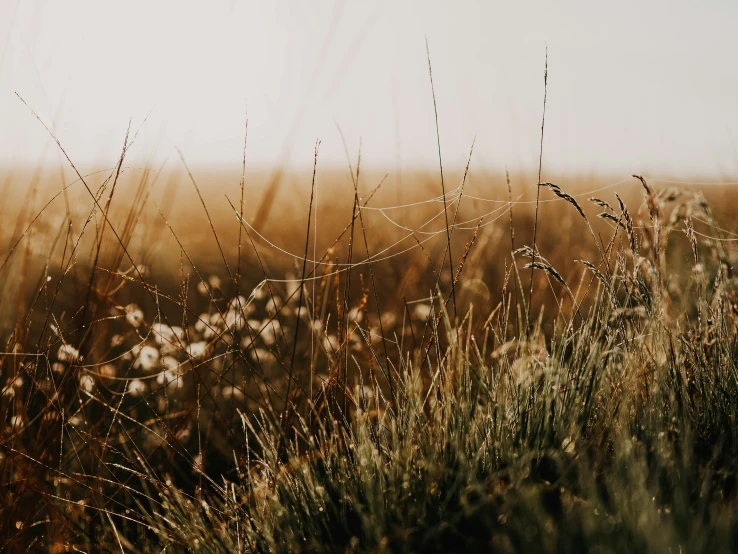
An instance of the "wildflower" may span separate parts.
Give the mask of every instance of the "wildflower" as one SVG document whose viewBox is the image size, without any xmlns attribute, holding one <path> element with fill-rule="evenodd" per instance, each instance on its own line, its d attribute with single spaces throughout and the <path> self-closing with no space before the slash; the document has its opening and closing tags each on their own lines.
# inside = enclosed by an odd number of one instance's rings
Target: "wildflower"
<svg viewBox="0 0 738 554">
<path fill-rule="evenodd" d="M 240 331 L 244 326 L 246 322 L 245 315 L 242 313 L 235 309 L 229 309 L 224 316 L 224 320 L 226 327 L 232 330 Z"/>
<path fill-rule="evenodd" d="M 250 351 L 250 357 L 256 362 L 261 364 L 262 363 L 268 362 L 272 359 L 272 355 L 268 350 L 260 348 L 255 348 Z"/>
<path fill-rule="evenodd" d="M 257 285 L 251 292 L 250 297 L 256 300 L 261 300 L 265 298 L 264 286 L 267 280 L 264 280 Z"/>
<path fill-rule="evenodd" d="M 243 296 L 240 295 L 230 300 L 228 306 L 230 310 L 241 311 L 247 313 L 252 313 L 254 309 L 249 300 L 248 300 Z"/>
<path fill-rule="evenodd" d="M 179 361 L 175 358 L 171 356 L 164 356 L 161 361 L 162 367 L 167 370 L 173 372 L 178 372 L 180 365 Z"/>
<path fill-rule="evenodd" d="M 338 339 L 335 335 L 327 335 L 324 339 L 323 343 L 324 345 L 324 349 L 329 352 L 333 352 L 337 350 L 338 343 Z"/>
<path fill-rule="evenodd" d="M 130 303 L 125 308 L 126 316 L 126 320 L 132 327 L 137 328 L 140 326 L 144 318 L 143 312 L 136 304 Z"/>
<path fill-rule="evenodd" d="M 268 318 L 262 322 L 261 327 L 263 327 L 263 330 L 261 334 L 264 343 L 268 345 L 272 345 L 276 342 L 278 334 L 281 330 L 281 326 L 279 322 L 275 320 L 271 320 Z"/>
<path fill-rule="evenodd" d="M 73 363 L 76 361 L 81 360 L 81 358 L 78 350 L 72 346 L 68 344 L 64 344 L 59 347 L 57 354 L 57 359 L 61 362 L 66 362 Z"/>
<path fill-rule="evenodd" d="M 155 323 L 151 328 L 154 335 L 154 339 L 159 345 L 176 343 L 181 342 L 184 337 L 184 331 L 181 327 L 168 325 L 160 323 Z"/>
<path fill-rule="evenodd" d="M 204 357 L 208 344 L 203 341 L 187 344 L 186 351 L 191 358 L 196 359 Z"/>
<path fill-rule="evenodd" d="M 385 331 L 391 330 L 395 326 L 397 319 L 397 315 L 393 312 L 388 312 L 381 313 L 381 319 L 382 326 Z"/>
<path fill-rule="evenodd" d="M 368 329 L 368 339 L 371 343 L 375 344 L 381 342 L 383 338 L 379 327 L 374 326 Z"/>
<path fill-rule="evenodd" d="M 122 345 L 124 341 L 124 337 L 120 334 L 116 334 L 111 337 L 110 345 L 114 348 Z"/>
<path fill-rule="evenodd" d="M 140 380 L 133 380 L 129 382 L 127 389 L 129 393 L 134 395 L 139 394 L 137 395 L 142 395 L 146 392 L 147 388 L 146 384 Z"/>
<path fill-rule="evenodd" d="M 142 369 L 144 371 L 151 371 L 157 367 L 160 355 L 157 349 L 148 345 L 144 345 L 141 349 L 134 367 Z"/>
<path fill-rule="evenodd" d="M 203 296 L 208 296 L 209 292 L 209 291 L 208 287 L 206 283 L 202 281 L 199 281 L 197 285 L 197 292 Z"/>
<path fill-rule="evenodd" d="M 350 322 L 354 322 L 359 323 L 363 320 L 363 311 L 359 307 L 355 307 L 350 309 L 348 313 L 348 318 Z"/>
<path fill-rule="evenodd" d="M 94 379 L 91 375 L 87 374 L 83 374 L 79 379 L 79 383 L 80 389 L 86 392 L 90 393 L 94 389 L 95 383 Z"/>
<path fill-rule="evenodd" d="M 115 376 L 117 372 L 116 366 L 110 363 L 101 366 L 98 371 L 101 377 L 106 378 L 111 378 Z"/>
<path fill-rule="evenodd" d="M 286 289 L 287 297 L 295 302 L 298 298 L 298 292 L 300 285 L 300 281 L 296 280 L 295 275 L 289 272 L 286 276 L 289 280 L 286 284 Z"/>
<path fill-rule="evenodd" d="M 241 349 L 245 350 L 249 348 L 253 343 L 255 338 L 255 336 L 251 335 L 246 335 L 241 339 L 240 344 Z"/>
<path fill-rule="evenodd" d="M 430 304 L 421 303 L 416 305 L 413 311 L 413 317 L 417 320 L 423 321 L 427 320 L 431 313 L 431 308 Z"/>
<path fill-rule="evenodd" d="M 274 296 L 267 302 L 266 309 L 267 312 L 270 316 L 274 316 L 278 311 L 282 312 L 281 308 L 283 307 L 283 303 L 282 299 L 278 296 Z"/>
<path fill-rule="evenodd" d="M 177 374 L 169 370 L 165 370 L 160 372 L 157 376 L 156 380 L 159 385 L 167 385 L 177 380 L 178 376 Z"/>
<path fill-rule="evenodd" d="M 22 415 L 16 415 L 12 417 L 11 416 L 10 427 L 12 431 L 18 431 L 22 430 L 25 425 L 25 421 Z"/>
<path fill-rule="evenodd" d="M 221 330 L 225 329 L 225 320 L 223 314 L 219 312 L 216 312 L 209 316 L 209 322 L 211 327 L 217 330 Z"/>
<path fill-rule="evenodd" d="M 228 385 L 223 387 L 221 393 L 224 399 L 228 400 L 232 398 L 236 400 L 241 400 L 245 397 L 243 393 L 239 388 L 232 386 Z"/>
<path fill-rule="evenodd" d="M 207 313 L 201 313 L 198 318 L 194 325 L 195 331 L 200 334 L 204 334 L 209 330 L 210 324 L 210 315 Z"/>
</svg>

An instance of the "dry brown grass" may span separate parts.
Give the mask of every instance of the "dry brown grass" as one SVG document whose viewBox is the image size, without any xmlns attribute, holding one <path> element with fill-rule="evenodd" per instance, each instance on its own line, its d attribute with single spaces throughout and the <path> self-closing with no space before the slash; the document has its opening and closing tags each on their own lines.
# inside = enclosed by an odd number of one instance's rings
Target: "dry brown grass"
<svg viewBox="0 0 738 554">
<path fill-rule="evenodd" d="M 444 314 L 453 330 L 471 309 L 476 316 L 467 323 L 480 351 L 496 352 L 502 360 L 500 337 L 508 337 L 525 365 L 564 329 L 586 329 L 590 308 L 599 304 L 598 286 L 618 303 L 611 276 L 630 264 L 635 286 L 659 291 L 660 310 L 683 326 L 704 303 L 691 303 L 694 266 L 713 273 L 735 258 L 733 204 L 738 195 L 733 187 L 703 189 L 712 213 L 683 186 L 673 190 L 631 177 L 547 176 L 555 186 L 537 187 L 535 175 L 511 175 L 509 193 L 505 174 L 446 169 L 446 198 L 440 197 L 438 176 L 418 172 L 403 175 L 402 209 L 392 176 L 365 170 L 318 169 L 311 202 L 312 171 L 288 173 L 263 226 L 252 227 L 271 175 L 247 172 L 242 192 L 240 174 L 197 169 L 169 173 L 123 166 L 85 177 L 88 190 L 73 178 L 44 173 L 8 172 L 1 198 L 6 225 L 0 231 L 3 254 L 0 328 L 5 346 L 2 363 L 2 523 L 7 548 L 28 544 L 96 549 L 103 544 L 135 549 L 128 541 L 147 526 L 141 502 L 158 502 L 154 489 L 167 479 L 196 497 L 222 474 L 233 476 L 234 464 L 250 464 L 241 423 L 264 410 L 284 432 L 304 417 L 310 429 L 327 414 L 353 414 L 353 380 L 362 380 L 393 407 L 408 364 L 422 370 L 421 387 L 431 387 L 434 377 L 427 364 L 439 368 L 448 339 L 440 336 Z M 537 208 L 537 252 L 531 311 L 526 308 L 527 275 L 519 271 L 534 255 L 511 253 L 531 244 Z M 640 307 L 623 305 L 612 315 L 627 335 Z M 448 304 L 455 285 L 455 311 L 427 300 L 438 295 Z M 642 394 L 649 395 L 650 370 L 644 365 Z M 523 341 L 521 329 L 537 328 L 536 340 Z M 286 435 L 276 435 L 280 456 L 287 452 Z M 523 321 L 529 310 L 540 323 Z"/>
</svg>

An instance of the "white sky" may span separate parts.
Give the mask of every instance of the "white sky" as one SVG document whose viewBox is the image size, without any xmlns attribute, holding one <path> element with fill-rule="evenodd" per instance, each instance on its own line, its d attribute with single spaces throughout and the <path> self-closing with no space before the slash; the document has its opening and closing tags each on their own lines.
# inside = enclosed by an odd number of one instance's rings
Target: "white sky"
<svg viewBox="0 0 738 554">
<path fill-rule="evenodd" d="M 475 134 L 477 138 L 473 164 L 478 167 L 532 168 L 537 164 L 545 45 L 549 47 L 549 82 L 544 159 L 545 168 L 604 171 L 659 172 L 723 176 L 738 173 L 738 3 L 734 0 L 509 1 L 351 0 L 206 0 L 0 0 L 0 162 L 55 162 L 59 159 L 43 130 L 15 95 L 17 91 L 56 131 L 73 159 L 92 168 L 113 164 L 131 117 L 134 129 L 151 113 L 132 155 L 140 160 L 162 159 L 179 146 L 191 164 L 240 164 L 245 116 L 249 117 L 249 159 L 256 167 L 283 162 L 299 166 L 312 164 L 313 143 L 321 138 L 321 164 L 345 163 L 336 123 L 342 128 L 354 157 L 361 137 L 364 163 L 388 168 L 437 165 L 433 110 L 424 41 L 429 40 L 438 103 L 444 163 L 462 165 Z"/>
</svg>

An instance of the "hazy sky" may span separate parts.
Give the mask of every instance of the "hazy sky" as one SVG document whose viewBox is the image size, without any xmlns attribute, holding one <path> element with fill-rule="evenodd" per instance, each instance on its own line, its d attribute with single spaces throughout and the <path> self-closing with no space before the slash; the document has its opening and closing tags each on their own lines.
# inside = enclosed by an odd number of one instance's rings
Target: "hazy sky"
<svg viewBox="0 0 738 554">
<path fill-rule="evenodd" d="M 445 163 L 462 164 L 476 134 L 473 165 L 490 167 L 527 168 L 537 165 L 543 86 L 544 51 L 548 44 L 549 80 L 544 159 L 545 168 L 722 175 L 738 173 L 738 3 L 734 0 L 508 1 L 208 0 L 0 0 L 0 161 L 55 162 L 58 157 L 45 133 L 14 93 L 20 94 L 56 131 L 72 158 L 89 168 L 114 164 L 130 118 L 134 129 L 150 114 L 132 154 L 140 160 L 161 160 L 179 147 L 191 163 L 240 164 L 245 118 L 249 119 L 248 155 L 252 164 L 311 164 L 314 140 L 322 139 L 321 164 L 345 160 L 337 125 L 342 129 L 353 155 L 363 140 L 363 163 L 393 169 L 437 165 L 433 108 L 425 48 L 426 36 L 430 46 Z"/>
</svg>

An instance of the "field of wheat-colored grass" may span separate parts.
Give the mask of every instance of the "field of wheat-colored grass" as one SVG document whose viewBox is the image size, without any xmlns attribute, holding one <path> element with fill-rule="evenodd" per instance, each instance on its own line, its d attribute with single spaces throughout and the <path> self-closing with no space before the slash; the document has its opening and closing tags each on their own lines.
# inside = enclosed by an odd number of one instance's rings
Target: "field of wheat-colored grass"
<svg viewBox="0 0 738 554">
<path fill-rule="evenodd" d="M 681 182 L 635 175 L 511 174 L 460 167 L 437 172 L 406 171 L 403 175 L 362 168 L 358 158 L 343 168 L 323 168 L 317 153 L 315 170 L 274 172 L 188 168 L 183 160 L 166 169 L 127 166 L 124 156 L 107 170 L 12 170 L 1 175 L 0 336 L 0 550 L 166 552 L 662 552 L 729 551 L 738 547 L 738 420 L 738 287 L 735 275 L 737 188 L 728 182 Z"/>
</svg>

